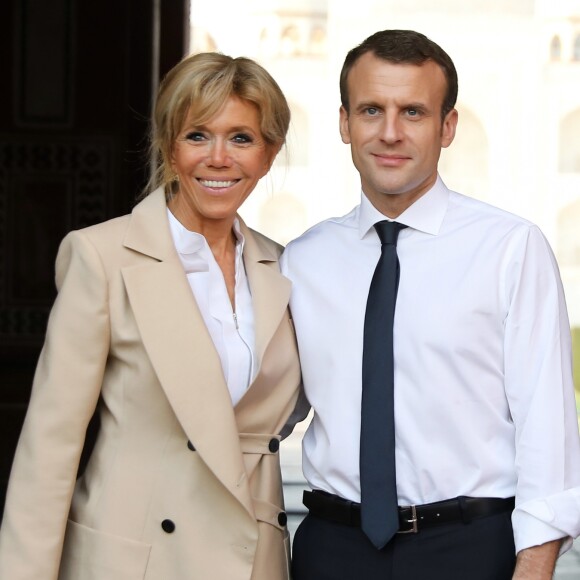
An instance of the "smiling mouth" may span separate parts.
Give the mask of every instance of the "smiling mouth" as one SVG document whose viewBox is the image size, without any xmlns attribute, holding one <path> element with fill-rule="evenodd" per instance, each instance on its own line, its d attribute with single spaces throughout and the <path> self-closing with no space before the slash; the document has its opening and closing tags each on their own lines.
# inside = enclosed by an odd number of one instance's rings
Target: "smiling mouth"
<svg viewBox="0 0 580 580">
<path fill-rule="evenodd" d="M 391 160 L 402 160 L 411 159 L 408 155 L 392 153 L 374 153 L 373 155 L 379 158 Z"/>
<path fill-rule="evenodd" d="M 203 186 L 211 188 L 224 188 L 233 186 L 239 180 L 214 180 L 198 179 L 199 183 Z"/>
<path fill-rule="evenodd" d="M 410 157 L 402 155 L 380 154 L 374 154 L 375 159 L 379 165 L 386 167 L 396 168 L 404 165 L 410 161 Z"/>
</svg>

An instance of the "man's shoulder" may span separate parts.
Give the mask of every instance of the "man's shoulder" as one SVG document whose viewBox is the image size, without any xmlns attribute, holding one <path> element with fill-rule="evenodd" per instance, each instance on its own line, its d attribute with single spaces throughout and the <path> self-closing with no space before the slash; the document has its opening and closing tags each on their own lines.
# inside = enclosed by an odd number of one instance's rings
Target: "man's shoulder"
<svg viewBox="0 0 580 580">
<path fill-rule="evenodd" d="M 519 226 L 526 230 L 536 225 L 528 219 L 495 205 L 454 191 L 450 191 L 449 204 L 467 216 L 472 216 L 477 219 L 488 220 L 497 224 L 512 228 Z"/>
<path fill-rule="evenodd" d="M 358 227 L 358 220 L 359 206 L 355 206 L 348 214 L 338 217 L 334 217 L 328 218 L 316 224 L 308 229 L 297 238 L 290 242 L 286 247 L 286 252 L 290 249 L 298 250 L 302 249 L 306 250 L 310 250 L 314 245 L 332 243 L 338 236 L 342 236 L 347 232 L 352 230 L 357 231 Z"/>
</svg>

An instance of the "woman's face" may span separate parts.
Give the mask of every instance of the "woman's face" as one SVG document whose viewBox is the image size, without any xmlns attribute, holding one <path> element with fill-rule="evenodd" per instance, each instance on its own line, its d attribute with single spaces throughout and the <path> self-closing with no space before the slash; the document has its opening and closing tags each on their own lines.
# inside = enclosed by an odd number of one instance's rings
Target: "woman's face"
<svg viewBox="0 0 580 580">
<path fill-rule="evenodd" d="M 277 151 L 274 147 L 267 145 L 261 134 L 258 109 L 251 103 L 236 97 L 230 97 L 219 112 L 205 124 L 197 124 L 188 117 L 174 145 L 172 155 L 172 167 L 179 179 L 179 186 L 174 205 L 180 215 L 175 215 L 190 229 L 195 229 L 209 220 L 232 222 L 239 208 L 253 190 L 260 179 L 268 172 Z"/>
</svg>

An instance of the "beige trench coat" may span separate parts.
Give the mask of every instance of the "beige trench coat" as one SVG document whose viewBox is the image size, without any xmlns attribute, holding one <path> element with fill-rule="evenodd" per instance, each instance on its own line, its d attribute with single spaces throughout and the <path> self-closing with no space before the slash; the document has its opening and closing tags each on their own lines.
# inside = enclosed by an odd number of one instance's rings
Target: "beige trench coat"
<svg viewBox="0 0 580 580">
<path fill-rule="evenodd" d="M 282 580 L 288 579 L 288 535 L 285 523 L 278 450 L 279 433 L 294 410 L 299 392 L 300 374 L 295 338 L 287 307 L 291 283 L 278 272 L 279 246 L 241 224 L 245 241 L 244 258 L 255 310 L 257 377 L 239 403 L 233 408 L 218 356 L 203 321 L 171 239 L 163 192 L 158 189 L 137 206 L 130 215 L 69 234 L 60 247 L 56 269 L 58 296 L 51 313 L 46 340 L 36 372 L 32 396 L 12 470 L 0 540 L 0 579 L 9 580 Z M 96 406 L 101 418 L 100 433 L 85 474 L 76 482 L 76 471 L 87 425 Z"/>
</svg>

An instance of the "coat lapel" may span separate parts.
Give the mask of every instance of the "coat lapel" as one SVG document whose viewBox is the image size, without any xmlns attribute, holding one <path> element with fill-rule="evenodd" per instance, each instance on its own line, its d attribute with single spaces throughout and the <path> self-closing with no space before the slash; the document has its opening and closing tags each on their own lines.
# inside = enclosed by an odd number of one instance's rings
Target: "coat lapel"
<svg viewBox="0 0 580 580">
<path fill-rule="evenodd" d="M 248 228 L 240 218 L 240 227 L 245 239 L 244 262 L 251 290 L 255 324 L 255 345 L 257 362 L 260 367 L 265 351 L 273 335 L 278 328 L 288 305 L 291 289 L 291 284 L 289 280 L 280 274 L 277 255 L 271 244 L 267 244 L 260 236 Z"/>
<path fill-rule="evenodd" d="M 279 272 L 279 257 L 271 242 L 266 242 L 262 237 L 251 230 L 240 220 L 240 227 L 245 239 L 244 262 L 251 290 L 254 313 L 255 333 L 255 353 L 257 368 L 256 379 L 236 406 L 235 411 L 240 432 L 253 432 L 257 429 L 263 429 L 264 426 L 255 424 L 257 419 L 255 409 L 265 399 L 267 394 L 275 385 L 260 374 L 265 352 L 274 334 L 278 329 L 287 310 L 291 289 L 291 282 Z"/>
<path fill-rule="evenodd" d="M 162 387 L 182 427 L 201 457 L 215 475 L 253 517 L 252 502 L 240 448 L 238 432 L 230 396 L 224 378 L 220 361 L 193 296 L 172 241 L 167 218 L 165 198 L 162 190 L 156 190 L 134 209 L 125 239 L 125 246 L 150 258 L 134 265 L 123 268 L 122 272 L 130 302 L 147 352 Z"/>
</svg>

